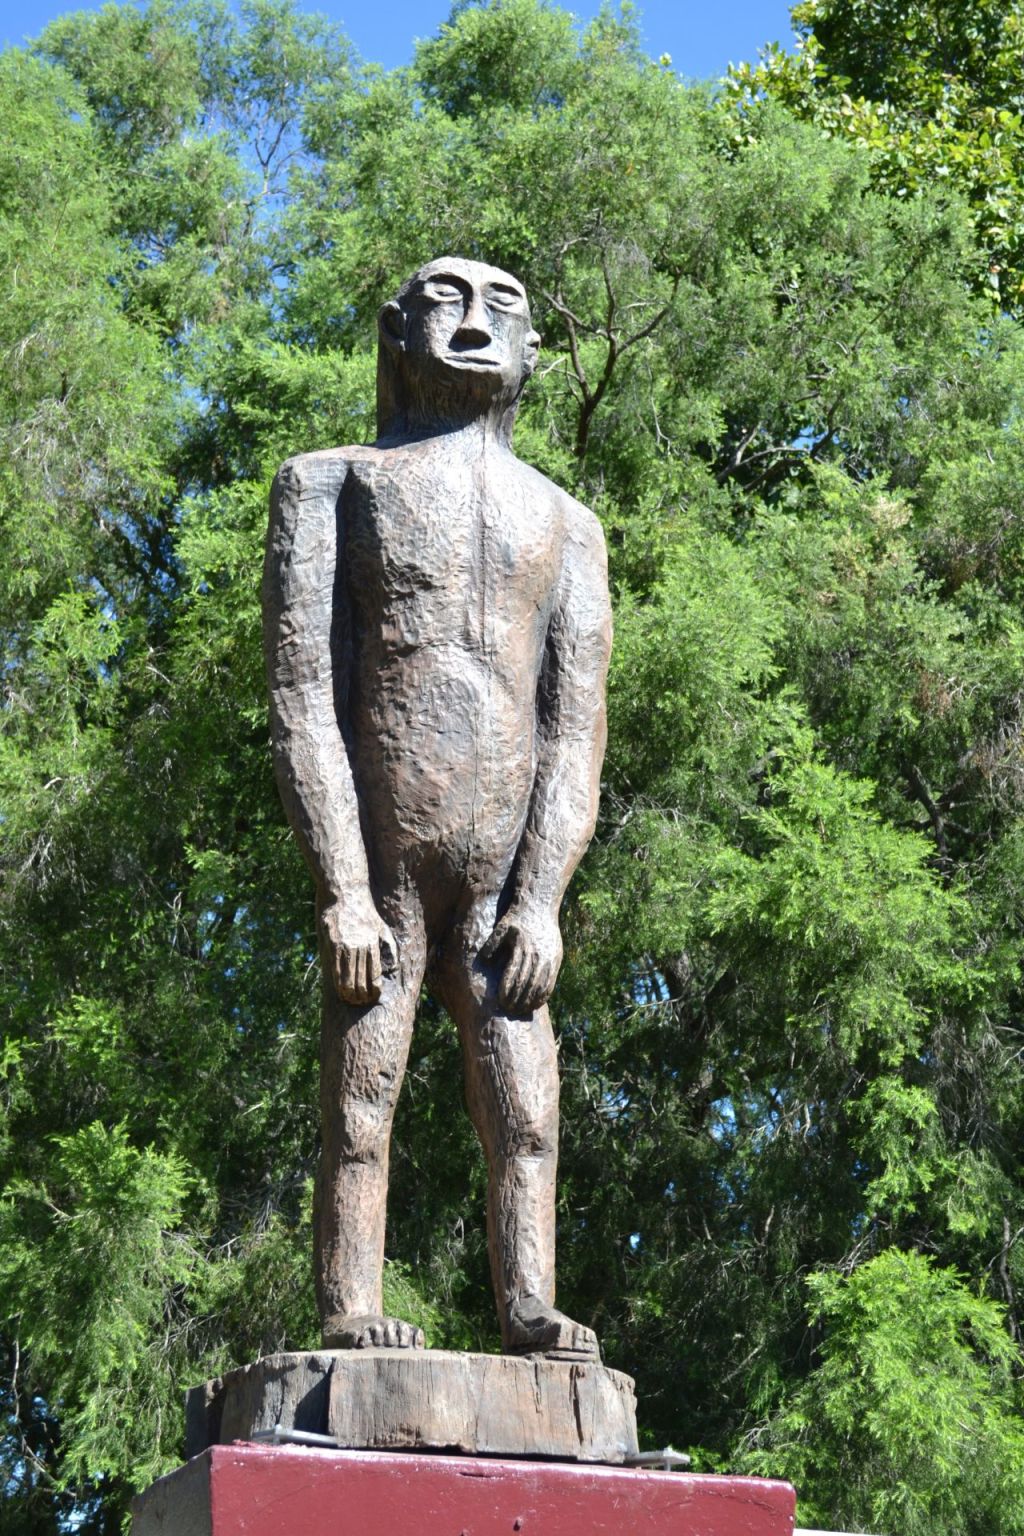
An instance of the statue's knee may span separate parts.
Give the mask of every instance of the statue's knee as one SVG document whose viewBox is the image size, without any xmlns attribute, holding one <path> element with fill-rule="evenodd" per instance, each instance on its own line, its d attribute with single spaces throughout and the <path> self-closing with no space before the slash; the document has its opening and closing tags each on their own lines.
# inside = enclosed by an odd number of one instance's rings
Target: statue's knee
<svg viewBox="0 0 1024 1536">
<path fill-rule="evenodd" d="M 557 1114 L 534 1115 L 519 1113 L 510 1116 L 503 1129 L 501 1140 L 505 1154 L 510 1159 L 546 1160 L 557 1156 Z"/>
<path fill-rule="evenodd" d="M 391 1125 L 391 1105 L 364 1100 L 350 1100 L 341 1106 L 339 1151 L 343 1160 L 367 1164 L 381 1162 L 387 1155 Z"/>
</svg>

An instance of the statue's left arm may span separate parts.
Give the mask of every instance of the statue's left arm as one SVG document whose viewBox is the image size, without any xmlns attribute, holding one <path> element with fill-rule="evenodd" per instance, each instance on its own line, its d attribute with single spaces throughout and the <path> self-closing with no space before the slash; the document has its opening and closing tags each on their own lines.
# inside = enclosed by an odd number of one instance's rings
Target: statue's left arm
<svg viewBox="0 0 1024 1536">
<path fill-rule="evenodd" d="M 519 1011 L 529 1011 L 548 1001 L 563 956 L 557 916 L 565 891 L 593 833 L 597 816 L 600 776 L 607 736 L 605 690 L 612 631 L 605 545 L 599 522 L 588 510 L 573 502 L 569 503 L 559 576 L 538 693 L 537 762 L 528 816 L 514 868 L 512 901 L 485 949 L 489 955 L 501 953 L 505 960 L 500 990 L 503 1003 Z"/>
</svg>

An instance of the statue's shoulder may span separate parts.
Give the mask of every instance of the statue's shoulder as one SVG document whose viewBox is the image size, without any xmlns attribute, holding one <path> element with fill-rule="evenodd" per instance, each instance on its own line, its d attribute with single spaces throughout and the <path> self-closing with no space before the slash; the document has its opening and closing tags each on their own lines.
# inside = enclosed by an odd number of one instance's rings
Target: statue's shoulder
<svg viewBox="0 0 1024 1536">
<path fill-rule="evenodd" d="M 574 541 L 603 551 L 605 547 L 604 534 L 601 524 L 595 513 L 540 471 L 522 460 L 517 460 L 526 477 L 544 489 L 553 502 L 561 519 L 566 534 Z"/>
<path fill-rule="evenodd" d="M 581 552 L 588 566 L 596 565 L 604 572 L 607 568 L 607 552 L 603 528 L 597 516 L 591 509 L 567 492 L 558 488 L 567 543 Z"/>
<path fill-rule="evenodd" d="M 349 445 L 299 454 L 288 459 L 278 469 L 274 482 L 274 491 L 278 494 L 285 489 L 296 490 L 309 494 L 319 491 L 337 493 L 347 474 L 355 465 L 374 462 L 379 455 L 379 450 L 369 445 Z"/>
<path fill-rule="evenodd" d="M 567 531 L 583 543 L 604 549 L 605 543 L 603 528 L 596 514 L 590 508 L 563 490 Z"/>
</svg>

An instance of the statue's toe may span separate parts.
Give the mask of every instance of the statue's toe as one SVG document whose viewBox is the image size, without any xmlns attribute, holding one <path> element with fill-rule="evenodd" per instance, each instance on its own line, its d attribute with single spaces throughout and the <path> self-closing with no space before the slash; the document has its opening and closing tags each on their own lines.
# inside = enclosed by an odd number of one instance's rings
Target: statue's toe
<svg viewBox="0 0 1024 1536">
<path fill-rule="evenodd" d="M 323 1327 L 323 1345 L 327 1349 L 425 1348 L 425 1341 L 422 1329 L 403 1320 L 372 1315 L 347 1315 L 326 1320 Z"/>
<path fill-rule="evenodd" d="M 600 1362 L 600 1351 L 595 1332 L 588 1327 L 578 1323 L 553 1307 L 546 1306 L 533 1298 L 527 1298 L 513 1309 L 509 1321 L 507 1349 L 509 1353 L 524 1354 L 541 1354 L 552 1359 L 588 1361 Z"/>
</svg>

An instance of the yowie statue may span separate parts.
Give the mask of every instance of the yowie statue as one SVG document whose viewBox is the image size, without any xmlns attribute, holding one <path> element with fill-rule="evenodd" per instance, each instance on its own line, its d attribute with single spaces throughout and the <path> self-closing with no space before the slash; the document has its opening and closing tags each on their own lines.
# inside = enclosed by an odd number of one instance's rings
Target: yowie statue
<svg viewBox="0 0 1024 1536">
<path fill-rule="evenodd" d="M 605 736 L 604 688 L 611 634 L 604 542 L 594 514 L 512 453 L 511 426 L 539 347 L 522 284 L 502 270 L 448 256 L 422 267 L 379 313 L 377 442 L 297 456 L 281 467 L 273 486 L 264 583 L 265 632 L 275 764 L 285 808 L 315 882 L 323 985 L 321 1065 L 322 1151 L 316 1195 L 317 1290 L 325 1347 L 423 1347 L 420 1329 L 382 1314 L 382 1276 L 390 1133 L 423 980 L 459 1027 L 468 1106 L 488 1159 L 488 1245 L 505 1352 L 598 1360 L 595 1334 L 554 1308 L 555 1189 L 558 1119 L 558 1065 L 547 1005 L 561 962 L 559 903 L 594 829 Z"/>
</svg>

